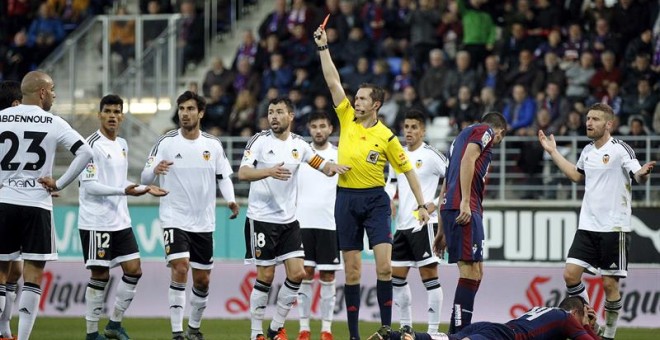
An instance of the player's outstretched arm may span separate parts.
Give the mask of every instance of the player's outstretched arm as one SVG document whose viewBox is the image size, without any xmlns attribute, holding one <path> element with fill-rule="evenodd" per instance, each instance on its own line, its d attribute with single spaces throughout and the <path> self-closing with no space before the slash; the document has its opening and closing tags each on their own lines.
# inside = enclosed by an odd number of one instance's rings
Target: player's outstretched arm
<svg viewBox="0 0 660 340">
<path fill-rule="evenodd" d="M 652 161 L 643 165 L 641 169 L 634 174 L 635 179 L 637 183 L 642 184 L 646 183 L 656 163 L 656 161 Z"/>
<path fill-rule="evenodd" d="M 346 97 L 344 90 L 342 86 L 339 74 L 332 60 L 327 43 L 327 36 L 324 27 L 320 26 L 314 33 L 314 39 L 318 48 L 323 74 L 329 89 L 335 106 L 338 106 Z"/>
<path fill-rule="evenodd" d="M 570 180 L 574 182 L 578 182 L 584 179 L 584 175 L 577 171 L 576 166 L 561 155 L 557 149 L 556 142 L 553 135 L 547 136 L 542 132 L 544 131 L 539 130 L 538 135 L 540 144 L 544 149 L 551 157 L 553 161 L 560 169 Z"/>
<path fill-rule="evenodd" d="M 238 175 L 239 180 L 251 182 L 261 180 L 270 177 L 280 180 L 286 181 L 290 178 L 292 174 L 288 169 L 283 166 L 285 164 L 282 162 L 272 167 L 268 168 L 257 169 L 253 167 L 248 165 L 244 165 L 239 168 Z"/>
</svg>

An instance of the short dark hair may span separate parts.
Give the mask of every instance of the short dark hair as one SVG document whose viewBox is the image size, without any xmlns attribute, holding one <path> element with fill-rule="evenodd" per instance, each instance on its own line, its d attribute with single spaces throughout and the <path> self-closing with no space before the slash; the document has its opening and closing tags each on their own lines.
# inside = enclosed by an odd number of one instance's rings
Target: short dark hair
<svg viewBox="0 0 660 340">
<path fill-rule="evenodd" d="M 505 117 L 499 112 L 492 111 L 487 113 L 482 117 L 481 122 L 489 125 L 493 128 L 502 129 L 507 129 L 507 123 Z"/>
<path fill-rule="evenodd" d="M 122 111 L 123 109 L 123 100 L 118 95 L 112 94 L 110 94 L 103 97 L 100 102 L 99 108 L 99 112 L 101 112 L 102 111 L 104 106 L 107 105 L 120 105 Z"/>
<path fill-rule="evenodd" d="M 321 111 L 317 111 L 309 114 L 308 121 L 308 123 L 310 123 L 316 120 L 327 120 L 330 126 L 331 124 L 332 126 L 332 122 L 330 118 L 326 112 Z"/>
<path fill-rule="evenodd" d="M 358 89 L 363 89 L 363 88 L 372 90 L 370 96 L 371 99 L 375 102 L 380 102 L 382 108 L 383 101 L 384 103 L 385 93 L 384 89 L 375 84 L 371 83 L 363 83 L 359 85 Z"/>
<path fill-rule="evenodd" d="M 613 120 L 615 115 L 614 111 L 613 111 L 612 107 L 607 104 L 603 103 L 595 103 L 588 108 L 587 112 L 592 111 L 600 111 L 605 113 L 608 119 L 609 120 Z"/>
<path fill-rule="evenodd" d="M 269 105 L 275 105 L 283 103 L 286 107 L 288 112 L 292 113 L 294 112 L 294 108 L 292 103 L 291 100 L 286 97 L 277 97 L 277 98 L 270 100 Z"/>
<path fill-rule="evenodd" d="M 404 119 L 411 119 L 419 121 L 424 127 L 426 124 L 427 117 L 425 113 L 419 110 L 415 109 L 411 109 L 405 113 L 405 115 Z"/>
<path fill-rule="evenodd" d="M 575 310 L 580 318 L 584 318 L 584 307 L 586 303 L 582 297 L 578 296 L 570 296 L 561 301 L 558 307 L 568 312 L 574 311 Z"/>
<path fill-rule="evenodd" d="M 191 99 L 196 101 L 198 111 L 201 112 L 201 111 L 205 111 L 206 105 L 206 101 L 203 96 L 201 96 L 194 92 L 187 90 L 189 91 L 186 91 L 177 98 L 177 111 L 178 109 L 178 105 L 179 105 Z"/>
<path fill-rule="evenodd" d="M 0 110 L 3 110 L 12 106 L 13 101 L 22 101 L 23 96 L 21 90 L 21 85 L 19 82 L 11 80 L 8 80 L 0 82 Z"/>
</svg>

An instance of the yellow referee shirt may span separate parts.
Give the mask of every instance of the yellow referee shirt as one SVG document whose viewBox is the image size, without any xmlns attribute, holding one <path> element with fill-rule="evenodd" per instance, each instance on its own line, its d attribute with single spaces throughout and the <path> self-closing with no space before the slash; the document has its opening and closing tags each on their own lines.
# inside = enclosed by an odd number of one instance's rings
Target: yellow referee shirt
<svg viewBox="0 0 660 340">
<path fill-rule="evenodd" d="M 338 116 L 341 128 L 338 149 L 338 164 L 351 166 L 351 170 L 344 174 L 339 174 L 338 186 L 343 188 L 358 189 L 381 187 L 385 186 L 384 169 L 388 161 L 397 173 L 401 173 L 411 170 L 412 166 L 398 139 L 391 130 L 379 121 L 374 126 L 366 128 L 355 121 L 355 110 L 346 97 L 335 109 Z"/>
</svg>

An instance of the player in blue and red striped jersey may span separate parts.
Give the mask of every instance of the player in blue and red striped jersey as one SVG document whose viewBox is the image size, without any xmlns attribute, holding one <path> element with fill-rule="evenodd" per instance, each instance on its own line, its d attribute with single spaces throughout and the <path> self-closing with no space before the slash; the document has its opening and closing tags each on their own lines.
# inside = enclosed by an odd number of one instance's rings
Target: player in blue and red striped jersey
<svg viewBox="0 0 660 340">
<path fill-rule="evenodd" d="M 451 145 L 449 152 L 449 163 L 441 192 L 443 199 L 440 209 L 441 217 L 433 248 L 441 257 L 447 247 L 449 263 L 457 263 L 459 270 L 459 278 L 453 304 L 449 332 L 455 333 L 471 323 L 474 301 L 482 276 L 483 245 L 484 235 L 482 219 L 483 210 L 482 203 L 485 186 L 485 178 L 491 161 L 493 145 L 499 144 L 504 137 L 508 125 L 503 115 L 497 112 L 489 112 L 482 119 L 481 123 L 472 125 L 462 130 Z"/>
<path fill-rule="evenodd" d="M 425 333 L 418 333 L 409 328 L 396 332 L 380 335 L 383 340 L 563 340 L 567 339 L 576 340 L 599 340 L 593 329 L 596 319 L 595 311 L 578 296 L 565 298 L 557 307 L 535 307 L 519 317 L 505 323 L 477 322 L 466 327 L 460 332 L 448 335 L 441 333 L 437 335 L 432 335 Z"/>
</svg>

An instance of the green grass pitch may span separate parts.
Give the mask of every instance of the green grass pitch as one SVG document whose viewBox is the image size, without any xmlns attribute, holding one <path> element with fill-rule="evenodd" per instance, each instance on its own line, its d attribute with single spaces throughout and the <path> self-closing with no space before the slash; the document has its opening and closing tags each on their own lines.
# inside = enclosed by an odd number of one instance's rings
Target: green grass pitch
<svg viewBox="0 0 660 340">
<path fill-rule="evenodd" d="M 39 317 L 34 327 L 31 339 L 44 340 L 68 340 L 85 338 L 85 318 L 59 318 Z M 210 319 L 202 322 L 202 330 L 207 340 L 249 340 L 249 320 L 230 320 Z M 138 319 L 128 318 L 122 323 L 133 340 L 167 340 L 171 339 L 169 319 L 160 318 L 148 319 Z M 617 332 L 617 340 L 646 340 L 659 339 L 660 329 L 620 328 Z M 348 332 L 345 321 L 338 321 L 333 324 L 333 332 L 336 340 L 343 340 L 348 339 Z M 360 328 L 363 340 L 374 332 L 379 326 L 375 323 L 361 322 Z M 298 324 L 296 320 L 292 320 L 286 323 L 289 338 L 295 340 L 298 332 Z M 312 321 L 312 339 L 318 339 L 320 331 L 320 321 Z M 12 319 L 12 330 L 16 330 L 17 317 Z M 418 324 L 419 330 L 426 330 L 426 325 Z M 100 328 L 104 327 L 108 320 L 101 320 Z M 441 331 L 446 330 L 448 325 L 441 325 Z M 264 321 L 264 327 L 267 327 L 269 321 Z"/>
</svg>

